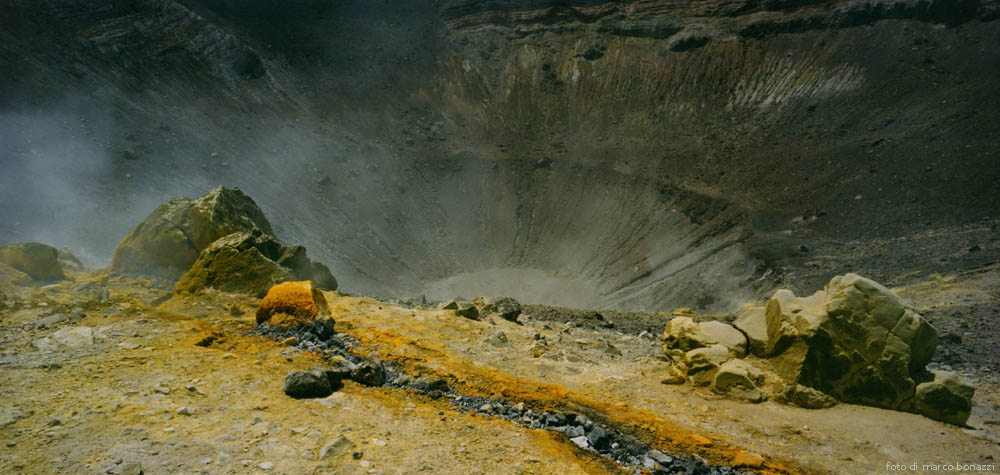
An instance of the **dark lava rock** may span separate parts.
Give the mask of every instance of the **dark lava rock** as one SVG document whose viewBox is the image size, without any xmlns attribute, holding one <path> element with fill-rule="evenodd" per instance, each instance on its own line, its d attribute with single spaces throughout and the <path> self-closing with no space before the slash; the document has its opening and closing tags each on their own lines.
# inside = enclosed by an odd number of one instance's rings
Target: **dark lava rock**
<svg viewBox="0 0 1000 475">
<path fill-rule="evenodd" d="M 333 392 L 328 376 L 322 371 L 293 371 L 287 375 L 284 384 L 284 392 L 289 396 L 295 398 L 320 398 L 328 396 Z"/>
<path fill-rule="evenodd" d="M 476 306 L 470 303 L 466 302 L 456 302 L 456 307 L 454 311 L 457 316 L 459 316 L 475 320 L 479 319 L 479 312 Z"/>
<path fill-rule="evenodd" d="M 610 436 L 604 429 L 598 426 L 594 426 L 587 435 L 587 439 L 591 446 L 600 451 L 607 449 L 610 445 Z"/>
<path fill-rule="evenodd" d="M 352 370 L 350 379 L 360 384 L 371 387 L 384 385 L 385 381 L 385 371 L 381 364 L 371 361 L 365 361 Z"/>
<path fill-rule="evenodd" d="M 522 312 L 521 304 L 517 300 L 507 297 L 483 297 L 474 300 L 481 314 L 494 314 L 509 321 L 516 322 L 517 318 Z"/>
<path fill-rule="evenodd" d="M 311 368 L 309 372 L 318 372 L 326 377 L 331 387 L 335 391 L 342 387 L 342 381 L 351 379 L 352 373 L 357 367 L 347 360 L 341 360 L 330 366 Z"/>
<path fill-rule="evenodd" d="M 0 245 L 0 262 L 28 275 L 32 279 L 38 282 L 50 282 L 67 278 L 59 261 L 59 252 L 53 247 L 35 242 L 27 242 L 15 244 Z"/>
<path fill-rule="evenodd" d="M 294 245 L 286 248 L 277 260 L 277 264 L 290 270 L 297 280 L 308 280 L 313 282 L 316 287 L 325 290 L 336 290 L 338 287 L 338 283 L 326 265 L 316 262 L 310 260 L 307 255 L 306 248 L 300 245 Z"/>
</svg>

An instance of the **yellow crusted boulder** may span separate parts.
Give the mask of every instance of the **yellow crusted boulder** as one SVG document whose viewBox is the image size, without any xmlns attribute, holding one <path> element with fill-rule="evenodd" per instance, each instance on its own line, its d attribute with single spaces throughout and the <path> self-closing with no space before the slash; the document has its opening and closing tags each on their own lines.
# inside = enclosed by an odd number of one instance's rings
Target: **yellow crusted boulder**
<svg viewBox="0 0 1000 475">
<path fill-rule="evenodd" d="M 318 318 L 329 314 L 328 304 L 321 291 L 316 288 L 311 281 L 298 281 L 294 282 L 286 282 L 273 286 L 261 302 L 256 312 L 256 324 L 268 323 L 276 326 L 295 327 L 299 325 L 311 323 Z"/>
</svg>

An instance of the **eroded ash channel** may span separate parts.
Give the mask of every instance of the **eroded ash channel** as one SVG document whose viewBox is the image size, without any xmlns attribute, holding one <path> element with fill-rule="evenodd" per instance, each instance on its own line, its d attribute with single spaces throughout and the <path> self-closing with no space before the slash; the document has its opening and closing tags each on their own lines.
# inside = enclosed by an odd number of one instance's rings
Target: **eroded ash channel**
<svg viewBox="0 0 1000 475">
<path fill-rule="evenodd" d="M 297 398 L 325 397 L 340 388 L 343 380 L 351 380 L 366 386 L 409 390 L 433 399 L 447 398 L 451 407 L 459 413 L 476 413 L 484 416 L 500 418 L 529 429 L 546 429 L 562 433 L 577 447 L 610 460 L 634 474 L 640 474 L 644 469 L 655 474 L 722 475 L 738 475 L 758 473 L 724 466 L 713 465 L 697 455 L 667 454 L 640 441 L 620 428 L 596 422 L 582 414 L 570 412 L 535 411 L 522 402 L 464 394 L 444 379 L 430 379 L 409 374 L 393 363 L 365 357 L 353 351 L 360 343 L 349 335 L 335 332 L 333 320 L 323 319 L 293 329 L 262 323 L 248 333 L 265 336 L 283 342 L 296 349 L 314 352 L 325 356 L 330 366 L 292 372 L 286 377 L 284 390 L 289 396 Z"/>
</svg>

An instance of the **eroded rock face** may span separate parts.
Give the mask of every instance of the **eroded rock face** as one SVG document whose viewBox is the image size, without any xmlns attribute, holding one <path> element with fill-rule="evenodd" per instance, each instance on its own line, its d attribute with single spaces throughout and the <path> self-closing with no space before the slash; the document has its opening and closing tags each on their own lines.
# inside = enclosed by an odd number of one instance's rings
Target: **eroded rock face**
<svg viewBox="0 0 1000 475">
<path fill-rule="evenodd" d="M 740 317 L 732 324 L 735 328 L 744 333 L 747 338 L 748 348 L 748 353 L 760 357 L 764 357 L 766 353 L 768 339 L 767 330 L 766 316 L 764 307 L 754 306 L 745 309 L 741 312 Z"/>
<path fill-rule="evenodd" d="M 689 317 L 675 317 L 668 324 L 661 339 L 665 351 L 675 350 L 688 351 L 699 348 L 709 347 L 717 344 L 721 344 L 736 357 L 743 357 L 746 353 L 746 337 L 731 325 L 723 322 L 711 321 L 696 323 Z"/>
<path fill-rule="evenodd" d="M 250 233 L 234 233 L 219 239 L 203 250 L 188 272 L 181 276 L 174 288 L 175 293 L 193 293 L 206 288 L 213 288 L 221 291 L 250 293 L 259 297 L 265 295 L 274 285 L 296 279 L 292 272 L 274 262 L 280 257 L 282 245 L 272 238 L 256 230 Z"/>
<path fill-rule="evenodd" d="M 157 207 L 148 217 L 130 230 L 118 245 L 114 255 L 112 269 L 117 272 L 162 276 L 175 279 L 189 269 L 204 249 L 220 238 L 236 232 L 251 232 L 255 229 L 267 234 L 272 234 L 271 226 L 261 210 L 252 199 L 238 188 L 219 187 L 196 199 L 174 199 Z"/>
<path fill-rule="evenodd" d="M 51 246 L 35 242 L 13 244 L 0 245 L 0 262 L 28 276 L 33 280 L 39 282 L 50 282 L 67 278 L 59 261 L 59 251 Z M 23 279 L 18 279 L 16 274 L 8 272 L 16 280 L 23 281 Z"/>
<path fill-rule="evenodd" d="M 295 276 L 297 280 L 306 280 L 311 281 L 319 288 L 325 290 L 336 290 L 338 287 L 338 283 L 326 265 L 310 260 L 307 255 L 306 248 L 300 245 L 295 245 L 285 248 L 277 260 L 277 264 L 288 269 Z"/>
<path fill-rule="evenodd" d="M 256 312 L 256 320 L 257 324 L 266 323 L 280 326 L 295 327 L 299 325 L 311 323 L 318 318 L 329 314 L 328 303 L 323 295 L 311 282 L 302 281 L 300 282 L 285 282 L 272 287 L 261 302 Z"/>
</svg>

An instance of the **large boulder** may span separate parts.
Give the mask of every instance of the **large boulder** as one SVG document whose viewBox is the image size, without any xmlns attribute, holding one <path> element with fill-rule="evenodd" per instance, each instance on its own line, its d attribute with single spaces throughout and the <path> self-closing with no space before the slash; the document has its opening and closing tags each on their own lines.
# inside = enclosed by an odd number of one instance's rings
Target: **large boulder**
<svg viewBox="0 0 1000 475">
<path fill-rule="evenodd" d="M 157 207 L 148 217 L 130 230 L 118 245 L 114 253 L 112 269 L 117 272 L 162 276 L 173 279 L 187 271 L 198 258 L 201 252 L 218 239 L 236 232 L 250 232 L 255 229 L 267 234 L 272 234 L 271 226 L 263 213 L 253 200 L 238 188 L 219 187 L 196 199 L 174 199 Z"/>
<path fill-rule="evenodd" d="M 285 282 L 272 287 L 259 305 L 255 315 L 257 324 L 267 323 L 275 326 L 296 327 L 303 324 L 309 324 L 321 317 L 329 315 L 328 303 L 322 293 L 311 282 L 303 281 L 299 282 Z"/>
<path fill-rule="evenodd" d="M 36 282 L 50 282 L 67 278 L 59 261 L 59 254 L 56 248 L 36 242 L 27 242 L 14 244 L 0 245 L 0 262 L 27 275 Z"/>
<path fill-rule="evenodd" d="M 690 317 L 679 316 L 669 320 L 662 337 L 663 350 L 668 353 L 673 350 L 688 351 L 695 349 L 708 347 L 718 344 L 724 345 L 734 357 L 743 357 L 746 352 L 746 338 L 743 333 L 727 323 L 716 321 L 708 321 L 697 323 Z"/>
<path fill-rule="evenodd" d="M 938 410 L 909 402 L 916 396 L 918 384 L 933 378 L 924 368 L 933 355 L 937 340 L 935 329 L 889 290 L 869 279 L 853 274 L 833 278 L 825 290 L 808 297 L 799 298 L 787 290 L 778 290 L 769 301 L 765 310 L 768 336 L 767 352 L 777 373 L 791 384 L 798 384 L 817 389 L 839 400 L 901 410 L 911 410 L 934 417 Z M 931 397 L 931 406 L 938 400 Z M 925 386 L 925 393 L 933 388 Z"/>
</svg>

